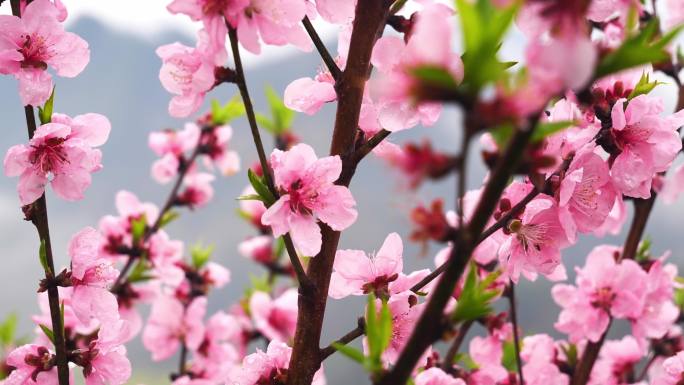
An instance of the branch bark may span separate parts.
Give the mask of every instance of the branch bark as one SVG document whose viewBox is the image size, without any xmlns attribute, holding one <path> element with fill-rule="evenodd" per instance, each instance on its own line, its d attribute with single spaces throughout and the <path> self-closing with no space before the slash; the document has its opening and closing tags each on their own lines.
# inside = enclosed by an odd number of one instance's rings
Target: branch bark
<svg viewBox="0 0 684 385">
<path fill-rule="evenodd" d="M 336 85 L 338 104 L 330 151 L 330 155 L 341 155 L 350 154 L 353 150 L 365 85 L 369 71 L 372 49 L 388 15 L 389 5 L 387 0 L 365 0 L 357 4 L 347 63 L 343 73 Z M 319 346 L 325 311 L 332 267 L 340 236 L 339 232 L 334 231 L 326 225 L 321 224 L 323 244 L 321 250 L 317 256 L 311 259 L 307 273 L 315 287 L 314 291 L 308 293 L 300 290 L 298 306 L 298 320 L 288 374 L 288 385 L 309 385 L 322 360 Z"/>
<path fill-rule="evenodd" d="M 447 265 L 410 337 L 394 367 L 381 378 L 378 385 L 400 385 L 406 383 L 418 361 L 428 346 L 441 337 L 441 328 L 437 325 L 442 325 L 443 311 L 467 265 L 486 224 L 495 208 L 501 195 L 520 160 L 540 116 L 536 115 L 515 133 L 493 172 L 482 194 L 473 216 L 465 230 L 459 232 L 455 243 L 448 259 Z"/>
</svg>

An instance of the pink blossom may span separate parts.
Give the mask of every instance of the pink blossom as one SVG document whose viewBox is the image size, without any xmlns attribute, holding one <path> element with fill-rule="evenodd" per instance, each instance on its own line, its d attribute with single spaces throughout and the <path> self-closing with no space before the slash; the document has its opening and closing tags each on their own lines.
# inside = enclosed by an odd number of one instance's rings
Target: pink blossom
<svg viewBox="0 0 684 385">
<path fill-rule="evenodd" d="M 20 346 L 9 353 L 6 359 L 6 364 L 15 368 L 3 382 L 4 384 L 49 385 L 57 385 L 58 383 L 56 368 L 48 363 L 53 358 L 53 353 L 43 346 L 34 344 L 28 344 Z"/>
<path fill-rule="evenodd" d="M 522 368 L 526 382 L 530 385 L 565 385 L 569 384 L 569 378 L 567 374 L 561 372 L 559 368 L 554 362 L 558 353 L 554 341 L 550 336 L 543 334 L 539 334 L 525 337 L 522 344 L 522 350 L 520 354 L 525 363 Z"/>
<path fill-rule="evenodd" d="M 210 184 L 215 180 L 215 176 L 211 174 L 202 172 L 197 172 L 186 175 L 182 182 L 184 189 L 178 194 L 177 201 L 177 205 L 186 205 L 192 209 L 204 207 L 213 197 L 214 193 L 213 186 Z"/>
<path fill-rule="evenodd" d="M 272 154 L 270 160 L 274 173 L 276 186 L 281 192 L 280 198 L 262 215 L 262 224 L 271 226 L 274 236 L 281 236 L 289 231 L 296 247 L 306 256 L 315 256 L 319 251 L 322 243 L 320 229 L 315 221 L 318 219 L 327 224 L 334 230 L 339 231 L 346 229 L 356 220 L 355 202 L 348 188 L 334 184 L 342 170 L 342 163 L 339 156 L 331 156 L 318 159 L 313 149 L 305 144 L 299 144 L 284 152 L 276 149 Z"/>
<path fill-rule="evenodd" d="M 679 0 L 666 0 L 665 2 L 667 11 L 664 16 L 665 16 L 664 20 L 663 25 L 666 30 L 676 27 L 684 22 L 684 3 Z"/>
<path fill-rule="evenodd" d="M 615 261 L 621 250 L 613 246 L 602 245 L 595 247 L 587 257 L 585 267 L 577 270 L 576 286 L 561 284 L 555 285 L 552 290 L 552 295 L 556 303 L 563 308 L 555 325 L 556 329 L 569 335 L 569 341 L 575 343 L 584 338 L 594 342 L 598 341 L 609 324 L 609 317 L 632 319 L 641 316 L 645 303 L 645 291 L 647 287 L 647 275 L 639 265 L 632 260 L 622 260 L 618 265 Z"/>
<path fill-rule="evenodd" d="M 684 352 L 680 351 L 675 355 L 666 359 L 663 363 L 661 372 L 651 383 L 651 385 L 676 385 L 680 383 L 684 374 Z"/>
<path fill-rule="evenodd" d="M 316 8 L 321 17 L 326 21 L 330 23 L 343 25 L 351 23 L 354 19 L 357 0 L 315 0 Z"/>
<path fill-rule="evenodd" d="M 507 226 L 507 230 L 510 234 L 499 249 L 499 259 L 507 274 L 512 280 L 517 282 L 520 273 L 524 273 L 528 278 L 533 278 L 536 273 L 540 273 L 552 277 L 556 274 L 564 275 L 557 269 L 564 269 L 561 260 L 560 249 L 568 243 L 567 238 L 558 217 L 558 208 L 553 200 L 542 197 L 538 197 L 528 204 L 519 219 L 511 220 Z"/>
<path fill-rule="evenodd" d="M 237 152 L 228 149 L 228 144 L 232 137 L 233 133 L 233 129 L 228 125 L 223 125 L 214 128 L 207 132 L 203 133 L 202 138 L 203 154 L 207 155 L 205 165 L 211 170 L 215 166 L 223 175 L 227 176 L 232 175 L 239 171 L 240 167 L 240 160 Z"/>
<path fill-rule="evenodd" d="M 610 178 L 608 165 L 603 159 L 593 152 L 585 152 L 576 156 L 570 164 L 561 182 L 558 196 L 559 212 L 561 222 L 569 239 L 574 242 L 576 230 L 582 233 L 591 232 L 603 224 L 615 204 L 616 193 Z"/>
<path fill-rule="evenodd" d="M 292 351 L 292 349 L 283 342 L 277 341 L 271 341 L 268 346 L 266 352 L 259 349 L 254 353 L 246 357 L 243 361 L 241 367 L 235 370 L 231 377 L 232 383 L 236 385 L 255 385 L 282 382 L 286 379 L 287 371 Z M 322 368 L 316 372 L 311 385 L 325 385 L 325 381 Z"/>
<path fill-rule="evenodd" d="M 36 0 L 27 5 L 23 11 L 21 18 L 7 15 L 0 15 L 0 23 L 3 27 L 0 33 L 0 73 L 14 75 L 19 81 L 19 93 L 23 104 L 37 106 L 43 104 L 51 94 L 53 86 L 51 76 L 46 70 L 48 66 L 54 68 L 58 76 L 69 77 L 74 77 L 81 73 L 89 61 L 90 54 L 87 43 L 77 35 L 65 31 L 60 23 L 65 16 L 63 6 L 58 7 L 59 2 L 54 4 L 47 0 Z"/>
<path fill-rule="evenodd" d="M 239 214 L 249 221 L 253 225 L 260 229 L 264 227 L 261 222 L 262 215 L 266 212 L 266 208 L 262 201 L 256 200 L 239 200 L 240 209 Z M 256 192 L 250 184 L 242 191 L 241 196 L 247 196 L 256 194 Z"/>
<path fill-rule="evenodd" d="M 99 251 L 104 240 L 98 231 L 88 226 L 73 236 L 68 244 L 68 253 L 71 257 L 71 277 L 73 289 L 71 300 L 71 304 L 75 314 L 84 324 L 90 323 L 92 318 L 99 320 L 102 325 L 110 325 L 119 319 L 117 299 L 109 290 L 109 286 L 114 283 L 119 274 L 110 261 L 100 256 Z"/>
<path fill-rule="evenodd" d="M 329 294 L 332 298 L 340 299 L 350 295 L 363 295 L 372 292 L 381 297 L 386 297 L 392 294 L 408 290 L 413 283 L 417 283 L 425 274 L 419 273 L 413 276 L 406 276 L 403 272 L 403 261 L 402 256 L 403 246 L 402 241 L 397 233 L 390 233 L 377 253 L 369 255 L 360 250 L 338 250 L 334 262 L 330 285 Z"/>
<path fill-rule="evenodd" d="M 257 236 L 251 237 L 241 242 L 238 247 L 238 251 L 243 257 L 251 259 L 257 262 L 266 264 L 274 262 L 273 245 L 273 237 L 266 235 L 261 236 Z"/>
<path fill-rule="evenodd" d="M 423 304 L 412 305 L 411 296 L 415 296 L 413 292 L 406 291 L 390 297 L 387 303 L 389 309 L 392 316 L 392 336 L 389 345 L 382 355 L 382 360 L 387 364 L 394 364 L 407 343 L 415 325 L 421 315 L 425 305 Z M 420 362 L 423 362 L 431 352 L 428 348 Z M 364 350 L 367 350 L 367 344 L 364 338 Z M 379 303 L 375 308 L 380 309 Z"/>
<path fill-rule="evenodd" d="M 607 341 L 602 348 L 598 359 L 591 373 L 588 385 L 620 385 L 627 382 L 622 379 L 635 368 L 634 367 L 646 353 L 644 348 L 640 347 L 636 339 L 631 336 L 625 336 L 622 340 Z"/>
<path fill-rule="evenodd" d="M 131 364 L 126 355 L 126 350 L 122 343 L 128 339 L 127 335 L 128 331 L 126 326 L 108 335 L 105 329 L 100 329 L 98 336 L 98 340 L 91 342 L 87 350 L 81 353 L 82 361 L 81 363 L 84 368 L 84 373 L 86 385 L 120 385 L 126 383 L 130 377 L 131 373 Z"/>
<path fill-rule="evenodd" d="M 148 146 L 159 156 L 170 154 L 178 157 L 191 150 L 197 145 L 200 137 L 200 128 L 194 123 L 190 122 L 186 123 L 183 130 L 166 130 L 151 132 L 148 138 Z"/>
<path fill-rule="evenodd" d="M 183 342 L 190 350 L 196 350 L 203 340 L 205 329 L 202 319 L 205 315 L 207 302 L 206 297 L 199 297 L 195 299 L 185 308 L 181 302 L 169 296 L 160 296 L 153 304 L 149 319 L 143 331 L 142 339 L 145 348 L 151 352 L 153 361 L 160 361 L 168 358 L 174 354 Z"/>
<path fill-rule="evenodd" d="M 45 185 L 50 182 L 55 193 L 65 200 L 73 201 L 82 199 L 85 190 L 91 183 L 91 173 L 101 169 L 101 151 L 92 147 L 98 147 L 106 142 L 111 127 L 107 118 L 98 114 L 79 115 L 72 119 L 64 115 L 54 114 L 53 122 L 39 126 L 28 145 L 15 145 L 8 150 L 4 160 L 4 168 L 6 176 L 20 176 L 18 191 L 21 204 L 26 205 L 35 201 L 44 193 Z"/>
<path fill-rule="evenodd" d="M 666 118 L 661 117 L 662 105 L 661 101 L 647 95 L 640 95 L 629 101 L 627 107 L 623 108 L 624 100 L 620 100 L 614 105 L 611 115 L 613 125 L 607 146 L 614 147 L 613 153 L 615 157 L 611 169 L 611 174 L 616 187 L 625 195 L 640 198 L 648 198 L 651 194 L 651 181 L 655 174 L 667 170 L 682 146 L 681 139 L 676 131 L 684 121 L 684 115 L 678 113 Z"/>
<path fill-rule="evenodd" d="M 320 81 L 317 76 L 316 80 L 309 78 L 299 78 L 290 83 L 285 90 L 284 95 L 284 102 L 287 107 L 293 110 L 305 113 L 309 115 L 314 115 L 326 103 L 336 100 L 337 96 L 334 86 L 334 81 Z"/>
<path fill-rule="evenodd" d="M 664 264 L 665 256 L 652 262 L 648 270 L 647 285 L 644 293 L 645 297 L 644 301 L 645 305 L 641 314 L 631 319 L 632 329 L 632 334 L 642 346 L 646 346 L 648 338 L 656 339 L 663 338 L 676 322 L 680 314 L 679 307 L 673 302 L 674 288 L 674 283 L 677 276 L 677 266 L 673 264 Z"/>
<path fill-rule="evenodd" d="M 204 339 L 197 351 L 193 363 L 193 372 L 202 372 L 204 377 L 208 377 L 220 381 L 226 381 L 229 374 L 235 367 L 238 362 L 239 355 L 232 343 L 237 336 L 238 338 L 242 331 L 236 318 L 232 315 L 220 311 L 209 318 L 206 329 Z"/>
<path fill-rule="evenodd" d="M 414 69 L 424 66 L 438 67 L 448 71 L 457 84 L 463 79 L 463 64 L 459 55 L 452 50 L 453 43 L 452 22 L 453 10 L 442 4 L 426 2 L 423 10 L 417 13 L 417 17 L 406 44 L 401 38 L 389 36 L 380 38 L 376 43 L 371 58 L 372 63 L 383 75 L 375 85 L 381 96 L 379 118 L 382 127 L 390 131 L 397 131 L 412 127 L 419 123 L 430 126 L 436 122 L 442 107 L 434 102 L 425 102 L 414 105 L 415 89 L 418 85 L 412 73 Z"/>
<path fill-rule="evenodd" d="M 504 324 L 501 328 L 492 330 L 492 333 L 486 336 L 476 336 L 470 341 L 469 348 L 469 352 L 474 362 L 478 364 L 478 369 L 473 375 L 473 379 L 477 384 L 496 383 L 500 382 L 508 377 L 508 370 L 502 365 L 503 351 L 503 344 L 505 340 L 510 339 L 512 330 L 509 324 Z"/>
<path fill-rule="evenodd" d="M 198 47 L 188 47 L 178 42 L 159 47 L 156 52 L 163 62 L 159 75 L 162 85 L 166 90 L 174 95 L 170 102 L 168 110 L 170 115 L 174 117 L 185 117 L 197 111 L 202 103 L 207 92 L 214 86 L 215 80 L 214 72 L 217 52 L 207 45 L 208 34 L 204 31 L 200 31 Z"/>
<path fill-rule="evenodd" d="M 458 378 L 458 379 L 451 376 L 440 369 L 435 367 L 432 367 L 422 372 L 416 376 L 415 381 L 415 385 L 467 385 L 462 379 Z"/>
<path fill-rule="evenodd" d="M 665 203 L 670 204 L 674 203 L 678 198 L 681 193 L 684 192 L 684 163 L 674 168 L 674 169 L 665 181 L 664 185 L 660 192 L 660 195 Z"/>
<path fill-rule="evenodd" d="M 270 340 L 274 340 L 288 342 L 293 338 L 297 322 L 298 296 L 297 289 L 288 289 L 275 299 L 271 298 L 267 293 L 259 291 L 254 292 L 251 296 L 249 302 L 249 307 L 255 327 L 260 332 Z"/>
<path fill-rule="evenodd" d="M 216 65 L 221 65 L 226 59 L 225 42 L 227 30 L 224 17 L 242 11 L 249 4 L 249 0 L 173 0 L 167 7 L 168 11 L 173 14 L 185 14 L 195 21 L 202 21 L 206 35 L 207 44 L 213 51 L 221 53 L 216 57 Z"/>
<path fill-rule="evenodd" d="M 249 0 L 244 8 L 225 16 L 232 27 L 236 29 L 239 41 L 250 52 L 257 54 L 261 53 L 260 39 L 266 44 L 280 46 L 288 44 L 292 44 L 300 49 L 309 52 L 312 48 L 312 42 L 300 22 L 308 12 L 307 2 L 303 0 Z"/>
</svg>

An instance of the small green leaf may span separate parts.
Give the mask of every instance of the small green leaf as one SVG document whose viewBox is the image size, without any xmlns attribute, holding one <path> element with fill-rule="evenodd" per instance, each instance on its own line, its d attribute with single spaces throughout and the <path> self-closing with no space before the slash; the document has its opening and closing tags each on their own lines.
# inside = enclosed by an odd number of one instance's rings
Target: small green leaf
<svg viewBox="0 0 684 385">
<path fill-rule="evenodd" d="M 263 180 L 263 178 L 257 175 L 250 169 L 248 169 L 248 178 L 252 186 L 259 196 L 261 196 L 263 201 L 268 208 L 275 202 L 275 198 L 268 188 Z"/>
<path fill-rule="evenodd" d="M 627 100 L 630 100 L 640 95 L 648 94 L 657 86 L 661 84 L 666 84 L 656 80 L 652 82 L 650 81 L 648 73 L 644 71 L 639 81 L 629 95 Z"/>
<path fill-rule="evenodd" d="M 54 345 L 54 334 L 52 330 L 48 327 L 42 324 L 39 324 L 39 326 L 43 332 Z"/>
<path fill-rule="evenodd" d="M 240 200 L 256 200 L 261 201 L 263 202 L 264 200 L 260 195 L 256 194 L 250 194 L 246 195 L 240 196 L 235 199 Z"/>
<path fill-rule="evenodd" d="M 146 258 L 140 258 L 134 266 L 132 270 L 127 279 L 128 283 L 134 283 L 147 281 L 154 278 L 154 276 L 148 273 L 150 269 Z"/>
<path fill-rule="evenodd" d="M 499 149 L 504 149 L 507 145 L 514 132 L 514 127 L 510 124 L 504 124 L 497 127 L 490 129 L 490 133 L 494 141 Z"/>
<path fill-rule="evenodd" d="M 366 333 L 368 341 L 369 357 L 379 357 L 382 353 L 379 349 L 381 342 L 381 337 L 378 328 L 376 305 L 376 296 L 371 292 L 367 297 L 366 322 Z"/>
<path fill-rule="evenodd" d="M 560 345 L 567 359 L 567 362 L 570 367 L 575 367 L 576 364 L 578 359 L 578 350 L 576 345 L 571 343 L 567 343 L 567 346 L 566 344 L 562 344 Z"/>
<path fill-rule="evenodd" d="M 465 282 L 452 317 L 455 322 L 474 321 L 488 315 L 492 312 L 491 301 L 500 295 L 500 290 L 489 288 L 501 272 L 492 273 L 482 281 L 478 281 L 477 266 L 473 263 L 471 263 Z"/>
<path fill-rule="evenodd" d="M 245 108 L 238 94 L 236 95 L 223 106 L 216 100 L 212 100 L 211 105 L 212 123 L 216 125 L 223 125 L 245 114 Z"/>
<path fill-rule="evenodd" d="M 266 97 L 271 109 L 273 120 L 273 124 L 274 134 L 281 134 L 289 130 L 296 115 L 296 112 L 287 108 L 282 100 L 272 87 L 267 86 L 265 90 Z"/>
<path fill-rule="evenodd" d="M 478 0 L 474 1 L 462 0 L 456 0 L 458 11 L 460 17 L 465 53 L 462 58 L 464 65 L 464 76 L 463 83 L 470 93 L 475 94 L 484 86 L 489 83 L 494 82 L 502 78 L 510 64 L 500 62 L 497 57 L 504 36 L 520 7 L 520 0 L 507 7 L 496 6 L 489 0 Z"/>
<path fill-rule="evenodd" d="M 416 67 L 411 70 L 412 76 L 431 87 L 436 87 L 448 89 L 457 89 L 458 84 L 451 74 L 443 67 L 428 65 Z"/>
<path fill-rule="evenodd" d="M 547 137 L 552 135 L 566 128 L 573 126 L 576 123 L 572 121 L 557 121 L 555 122 L 546 122 L 540 123 L 536 126 L 531 138 L 531 143 L 538 143 Z"/>
<path fill-rule="evenodd" d="M 47 261 L 45 240 L 41 239 L 41 242 L 39 248 L 39 260 L 41 265 L 46 273 L 53 273 L 50 268 Z"/>
<path fill-rule="evenodd" d="M 145 213 L 139 217 L 131 219 L 131 231 L 133 239 L 133 244 L 137 246 L 143 238 L 147 227 L 147 219 Z"/>
<path fill-rule="evenodd" d="M 517 364 L 515 346 L 514 342 L 511 340 L 509 341 L 505 341 L 503 345 L 503 349 L 502 364 L 509 372 L 518 372 Z"/>
<path fill-rule="evenodd" d="M 336 342 L 333 342 L 332 345 L 335 349 L 345 356 L 360 364 L 364 364 L 365 358 L 363 352 L 353 347 Z"/>
<path fill-rule="evenodd" d="M 274 243 L 273 250 L 273 255 L 277 258 L 279 259 L 283 254 L 285 250 L 285 243 L 283 237 L 278 237 Z"/>
<path fill-rule="evenodd" d="M 392 315 L 390 311 L 386 300 L 383 299 L 382 303 L 382 307 L 380 313 L 380 317 L 378 320 L 379 327 L 378 328 L 379 335 L 380 349 L 381 353 L 385 351 L 389 345 L 392 337 L 393 326 L 392 321 Z"/>
<path fill-rule="evenodd" d="M 202 268 L 210 259 L 215 247 L 212 245 L 204 246 L 200 243 L 196 243 L 196 244 L 192 246 L 190 251 L 192 263 L 195 268 L 198 269 Z"/>
<path fill-rule="evenodd" d="M 264 128 L 268 131 L 273 134 L 277 134 L 276 131 L 276 127 L 274 122 L 269 118 L 262 114 L 256 112 L 255 117 L 257 122 L 259 126 Z"/>
<path fill-rule="evenodd" d="M 48 99 L 45 103 L 43 107 L 38 106 L 39 114 L 39 119 L 42 124 L 46 124 L 51 122 L 51 118 L 53 113 L 54 99 L 55 91 L 55 87 L 53 87 L 50 97 Z"/>
<path fill-rule="evenodd" d="M 180 213 L 178 211 L 172 210 L 167 210 L 163 215 L 160 221 L 160 226 L 158 227 L 163 228 L 172 222 L 179 217 L 180 217 Z"/>
<path fill-rule="evenodd" d="M 4 346 L 11 345 L 14 341 L 18 319 L 16 313 L 10 313 L 0 325 L 0 342 Z"/>
<path fill-rule="evenodd" d="M 598 65 L 596 71 L 596 76 L 598 78 L 630 68 L 650 63 L 658 63 L 668 59 L 670 55 L 666 47 L 681 31 L 684 27 L 684 24 L 676 27 L 661 37 L 658 36 L 659 28 L 659 24 L 657 19 L 653 19 L 646 24 L 636 35 L 629 37 L 623 42 L 621 46 L 604 56 Z"/>
<path fill-rule="evenodd" d="M 636 253 L 635 260 L 640 262 L 643 261 L 647 261 L 650 259 L 652 242 L 650 237 L 646 236 L 640 243 Z"/>
<path fill-rule="evenodd" d="M 459 352 L 454 358 L 454 364 L 462 363 L 462 365 L 466 368 L 470 370 L 474 370 L 479 368 L 479 365 L 474 361 L 470 355 L 464 352 Z"/>
</svg>

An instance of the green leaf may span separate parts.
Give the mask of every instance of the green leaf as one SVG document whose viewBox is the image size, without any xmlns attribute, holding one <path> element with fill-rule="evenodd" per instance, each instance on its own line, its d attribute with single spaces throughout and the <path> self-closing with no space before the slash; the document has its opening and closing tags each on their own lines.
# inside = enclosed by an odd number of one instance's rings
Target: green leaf
<svg viewBox="0 0 684 385">
<path fill-rule="evenodd" d="M 507 145 L 514 132 L 514 126 L 510 124 L 504 124 L 493 128 L 489 131 L 498 148 L 503 150 Z"/>
<path fill-rule="evenodd" d="M 204 246 L 199 242 L 192 246 L 190 251 L 192 263 L 195 268 L 198 269 L 202 268 L 210 259 L 215 247 L 211 245 Z"/>
<path fill-rule="evenodd" d="M 53 113 L 55 89 L 54 85 L 51 94 L 47 101 L 45 103 L 43 107 L 38 106 L 39 114 L 39 119 L 42 124 L 46 124 L 51 122 L 51 118 Z"/>
<path fill-rule="evenodd" d="M 657 19 L 653 19 L 646 24 L 637 34 L 626 39 L 620 47 L 604 56 L 596 70 L 596 76 L 598 78 L 630 68 L 650 63 L 658 63 L 663 61 L 669 59 L 670 55 L 666 47 L 681 31 L 684 28 L 684 24 L 676 27 L 662 36 L 658 38 L 659 27 Z"/>
<path fill-rule="evenodd" d="M 131 219 L 131 231 L 133 239 L 133 245 L 138 245 L 143 238 L 147 227 L 147 219 L 145 214 L 142 214 L 140 217 Z"/>
<path fill-rule="evenodd" d="M 265 90 L 266 97 L 271 109 L 274 126 L 273 125 L 274 134 L 281 134 L 289 130 L 296 115 L 296 112 L 287 108 L 282 100 L 272 87 L 267 86 Z"/>
<path fill-rule="evenodd" d="M 148 273 L 150 269 L 146 258 L 140 258 L 134 266 L 132 270 L 127 279 L 128 283 L 135 283 L 140 282 L 147 281 L 154 278 L 154 276 Z"/>
<path fill-rule="evenodd" d="M 0 342 L 4 346 L 11 345 L 14 341 L 18 319 L 16 313 L 10 313 L 0 325 Z"/>
<path fill-rule="evenodd" d="M 264 128 L 268 131 L 273 134 L 276 134 L 276 128 L 275 124 L 271 119 L 264 115 L 256 112 L 255 117 L 257 122 L 259 126 Z"/>
<path fill-rule="evenodd" d="M 470 370 L 474 370 L 479 368 L 479 365 L 474 361 L 470 355 L 464 352 L 459 352 L 454 358 L 454 364 L 456 364 L 460 363 L 466 368 Z"/>
<path fill-rule="evenodd" d="M 575 367 L 576 364 L 578 359 L 578 350 L 576 345 L 571 343 L 567 343 L 567 346 L 566 344 L 562 344 L 560 345 L 567 359 L 567 362 L 570 367 Z"/>
<path fill-rule="evenodd" d="M 250 169 L 248 169 L 248 178 L 252 186 L 257 193 L 262 199 L 262 200 L 268 208 L 275 202 L 275 198 L 266 185 L 262 177 L 257 175 Z"/>
<path fill-rule="evenodd" d="M 180 213 L 178 211 L 172 210 L 167 210 L 163 215 L 160 221 L 160 223 L 159 227 L 162 228 L 166 226 L 172 222 L 179 217 L 180 217 Z"/>
<path fill-rule="evenodd" d="M 651 253 L 652 240 L 648 235 L 640 242 L 636 253 L 635 260 L 640 262 L 643 261 L 647 261 L 650 259 Z"/>
<path fill-rule="evenodd" d="M 43 332 L 54 345 L 54 334 L 52 330 L 48 327 L 42 324 L 39 324 L 39 326 Z"/>
<path fill-rule="evenodd" d="M 273 250 L 273 254 L 278 259 L 282 256 L 285 251 L 285 243 L 283 237 L 281 236 L 282 237 L 278 237 L 274 243 Z"/>
<path fill-rule="evenodd" d="M 482 281 L 478 281 L 477 266 L 473 263 L 471 263 L 462 291 L 452 317 L 455 322 L 474 321 L 488 315 L 492 312 L 491 301 L 500 294 L 500 290 L 490 289 L 491 283 L 500 275 L 500 271 L 493 272 Z"/>
<path fill-rule="evenodd" d="M 256 194 L 250 194 L 246 195 L 240 196 L 235 199 L 240 200 L 256 200 L 261 201 L 263 202 L 264 200 L 260 195 Z"/>
<path fill-rule="evenodd" d="M 360 364 L 364 364 L 365 358 L 363 352 L 353 347 L 336 342 L 333 342 L 332 345 L 336 350 L 345 356 Z"/>
<path fill-rule="evenodd" d="M 509 372 L 518 372 L 516 356 L 515 347 L 515 343 L 511 340 L 509 341 L 505 341 L 503 345 L 503 349 L 502 364 Z"/>
<path fill-rule="evenodd" d="M 431 87 L 437 87 L 447 89 L 457 89 L 458 84 L 451 74 L 445 68 L 431 65 L 424 65 L 411 69 L 412 76 Z"/>
<path fill-rule="evenodd" d="M 366 334 L 368 339 L 369 357 L 380 357 L 382 352 L 379 349 L 381 342 L 381 338 L 378 328 L 376 305 L 376 296 L 371 292 L 367 297 L 366 322 Z"/>
<path fill-rule="evenodd" d="M 46 250 L 46 246 L 45 242 L 42 238 L 41 241 L 39 248 L 39 260 L 41 265 L 46 273 L 53 273 L 50 268 L 47 261 Z"/>
<path fill-rule="evenodd" d="M 644 71 L 639 81 L 629 95 L 627 100 L 630 100 L 638 96 L 650 93 L 655 87 L 661 84 L 665 84 L 664 82 L 660 82 L 656 80 L 652 82 L 650 81 L 648 73 Z"/>
<path fill-rule="evenodd" d="M 547 137 L 552 135 L 562 130 L 575 125 L 575 121 L 558 121 L 554 122 L 546 122 L 540 123 L 536 126 L 531 138 L 531 143 L 538 143 Z"/>
<path fill-rule="evenodd" d="M 382 307 L 380 313 L 380 317 L 378 321 L 379 342 L 381 343 L 379 348 L 380 348 L 381 353 L 385 351 L 389 345 L 392 337 L 393 326 L 392 323 L 392 315 L 390 311 L 386 300 L 383 299 L 382 303 Z"/>
<path fill-rule="evenodd" d="M 224 125 L 235 119 L 244 115 L 245 113 L 245 108 L 238 94 L 236 95 L 223 106 L 216 100 L 212 100 L 211 105 L 212 123 L 216 125 Z"/>
<path fill-rule="evenodd" d="M 479 0 L 475 1 L 463 0 L 456 0 L 463 36 L 465 53 L 462 58 L 464 65 L 464 83 L 471 93 L 476 93 L 486 84 L 497 81 L 504 76 L 506 68 L 510 67 L 510 63 L 503 63 L 498 60 L 497 54 L 504 36 L 512 22 L 520 6 L 521 1 L 517 1 L 508 7 L 499 7 L 492 4 L 490 0 Z"/>
</svg>

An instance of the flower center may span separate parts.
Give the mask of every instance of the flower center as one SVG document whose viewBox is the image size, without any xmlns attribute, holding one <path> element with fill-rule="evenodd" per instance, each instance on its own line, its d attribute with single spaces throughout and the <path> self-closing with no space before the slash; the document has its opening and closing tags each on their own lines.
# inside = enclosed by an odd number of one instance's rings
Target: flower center
<svg viewBox="0 0 684 385">
<path fill-rule="evenodd" d="M 312 215 L 311 205 L 311 201 L 316 198 L 317 194 L 315 192 L 311 193 L 305 189 L 300 178 L 293 183 L 290 186 L 287 192 L 290 197 L 290 207 L 293 212 L 298 212 L 302 214 L 308 215 Z"/>
<path fill-rule="evenodd" d="M 594 293 L 592 303 L 591 301 L 592 306 L 608 311 L 610 308 L 612 303 L 615 298 L 615 293 L 608 287 L 604 287 L 599 289 Z"/>
<path fill-rule="evenodd" d="M 63 164 L 68 163 L 68 160 L 63 147 L 64 139 L 62 138 L 50 138 L 41 144 L 36 146 L 32 146 L 33 150 L 29 157 L 30 162 L 39 168 L 41 172 L 46 174 L 59 169 Z"/>
<path fill-rule="evenodd" d="M 21 68 L 36 68 L 44 70 L 47 69 L 47 63 L 45 62 L 51 55 L 48 50 L 48 48 L 44 38 L 40 36 L 22 35 L 21 37 L 24 41 L 23 45 L 18 51 L 23 55 L 24 59 L 21 63 Z"/>
</svg>

